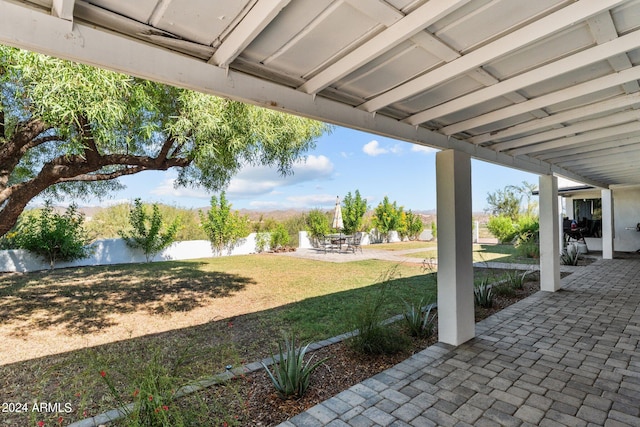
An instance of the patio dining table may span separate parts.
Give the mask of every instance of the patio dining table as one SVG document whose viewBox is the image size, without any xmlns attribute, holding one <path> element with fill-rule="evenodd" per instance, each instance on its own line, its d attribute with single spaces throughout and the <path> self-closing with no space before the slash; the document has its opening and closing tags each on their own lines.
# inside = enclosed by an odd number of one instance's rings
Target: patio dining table
<svg viewBox="0 0 640 427">
<path fill-rule="evenodd" d="M 329 234 L 325 236 L 325 248 L 329 247 L 329 251 L 335 248 L 339 253 L 342 249 L 343 245 L 349 246 L 349 242 L 353 239 L 353 235 L 349 235 L 338 233 L 332 233 L 334 234 Z"/>
</svg>

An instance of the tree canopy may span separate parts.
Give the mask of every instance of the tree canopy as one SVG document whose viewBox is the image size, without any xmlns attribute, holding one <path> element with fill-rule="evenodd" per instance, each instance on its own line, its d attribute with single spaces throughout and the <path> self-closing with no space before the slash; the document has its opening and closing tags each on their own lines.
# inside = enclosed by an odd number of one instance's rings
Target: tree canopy
<svg viewBox="0 0 640 427">
<path fill-rule="evenodd" d="M 102 196 L 122 185 L 114 178 L 150 170 L 179 169 L 176 186 L 200 186 L 213 191 L 222 190 L 244 164 L 273 166 L 282 174 L 290 174 L 294 163 L 314 146 L 314 140 L 330 129 L 326 124 L 192 91 L 177 88 L 0 45 L 0 237 L 10 230 L 29 201 L 42 194 L 55 198 L 69 195 L 73 197 Z"/>
</svg>

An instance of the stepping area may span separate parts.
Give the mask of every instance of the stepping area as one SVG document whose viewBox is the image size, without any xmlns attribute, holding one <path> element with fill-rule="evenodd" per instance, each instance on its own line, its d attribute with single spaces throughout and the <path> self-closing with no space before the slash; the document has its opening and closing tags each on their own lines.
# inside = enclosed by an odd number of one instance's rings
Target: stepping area
<svg viewBox="0 0 640 427">
<path fill-rule="evenodd" d="M 563 279 L 562 289 L 556 293 L 540 292 L 507 308 L 477 324 L 475 338 L 457 347 L 441 344 L 430 347 L 395 366 L 282 423 L 281 427 L 340 426 L 553 426 L 640 426 L 640 353 L 638 347 L 640 336 L 640 259 L 627 259 L 600 260 Z"/>
</svg>

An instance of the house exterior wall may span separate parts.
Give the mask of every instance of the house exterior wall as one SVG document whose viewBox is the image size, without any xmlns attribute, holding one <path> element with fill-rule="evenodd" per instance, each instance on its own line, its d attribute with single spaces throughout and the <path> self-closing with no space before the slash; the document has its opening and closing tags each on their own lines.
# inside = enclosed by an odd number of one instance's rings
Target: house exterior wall
<svg viewBox="0 0 640 427">
<path fill-rule="evenodd" d="M 622 252 L 632 252 L 640 249 L 640 233 L 635 230 L 637 223 L 640 223 L 640 188 L 617 188 L 612 189 L 613 205 L 614 239 L 614 250 Z M 601 198 L 601 192 L 597 191 L 585 191 L 566 198 L 566 213 L 569 218 L 573 220 L 573 200 L 578 200 L 588 198 Z M 585 238 L 589 250 L 602 250 L 602 242 L 600 238 Z"/>
</svg>

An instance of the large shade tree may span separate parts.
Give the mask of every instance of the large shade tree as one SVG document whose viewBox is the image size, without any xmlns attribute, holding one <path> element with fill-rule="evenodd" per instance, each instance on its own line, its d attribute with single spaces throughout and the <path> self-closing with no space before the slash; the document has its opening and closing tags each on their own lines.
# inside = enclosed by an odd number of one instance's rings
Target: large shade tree
<svg viewBox="0 0 640 427">
<path fill-rule="evenodd" d="M 200 186 L 213 191 L 223 189 L 231 178 L 243 165 L 260 164 L 275 167 L 281 174 L 291 174 L 293 166 L 313 145 L 316 138 L 329 130 L 326 124 L 203 94 L 143 80 L 120 74 L 16 49 L 0 46 L 0 237 L 10 230 L 29 201 L 40 194 L 49 197 L 102 196 L 122 186 L 115 178 L 144 171 L 176 168 L 180 171 L 175 185 Z"/>
</svg>

